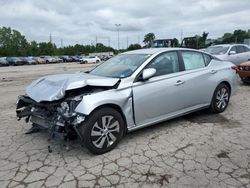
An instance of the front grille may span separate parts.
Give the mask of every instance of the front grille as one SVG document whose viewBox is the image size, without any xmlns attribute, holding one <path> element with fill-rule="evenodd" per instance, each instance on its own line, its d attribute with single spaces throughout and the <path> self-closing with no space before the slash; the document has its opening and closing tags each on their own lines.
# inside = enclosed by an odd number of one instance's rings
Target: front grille
<svg viewBox="0 0 250 188">
<path fill-rule="evenodd" d="M 243 71 L 250 71 L 250 66 L 239 66 L 239 69 Z"/>
</svg>

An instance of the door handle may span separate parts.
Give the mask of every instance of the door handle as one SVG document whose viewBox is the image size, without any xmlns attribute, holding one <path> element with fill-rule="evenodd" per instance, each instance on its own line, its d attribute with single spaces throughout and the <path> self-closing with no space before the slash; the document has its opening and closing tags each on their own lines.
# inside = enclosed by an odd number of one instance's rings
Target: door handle
<svg viewBox="0 0 250 188">
<path fill-rule="evenodd" d="M 173 85 L 177 86 L 185 83 L 184 82 L 184 81 L 179 80 Z"/>
<path fill-rule="evenodd" d="M 217 70 L 211 70 L 210 73 L 213 74 L 217 73 Z"/>
</svg>

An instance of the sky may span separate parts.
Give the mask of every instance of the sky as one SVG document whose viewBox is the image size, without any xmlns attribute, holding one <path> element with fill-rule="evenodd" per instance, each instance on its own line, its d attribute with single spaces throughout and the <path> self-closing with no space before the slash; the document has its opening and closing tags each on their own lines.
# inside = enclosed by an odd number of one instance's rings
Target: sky
<svg viewBox="0 0 250 188">
<path fill-rule="evenodd" d="M 232 32 L 236 29 L 250 29 L 249 12 L 250 14 L 250 0 L 168 0 L 0 0 L 0 27 L 10 27 L 19 31 L 30 41 L 35 40 L 39 42 L 48 41 L 51 33 L 52 40 L 58 47 L 77 44 L 95 44 L 96 42 L 118 48 L 118 28 L 119 30 L 120 48 L 125 48 L 132 43 L 138 43 L 143 44 L 143 39 L 144 35 L 150 32 L 154 33 L 157 39 L 164 38 L 174 38 L 181 39 L 181 32 L 183 37 L 192 36 L 197 34 L 201 35 L 203 31 L 209 32 L 208 38 L 215 38 L 220 37 L 226 32 Z M 118 27 L 114 24 L 122 24 Z"/>
</svg>

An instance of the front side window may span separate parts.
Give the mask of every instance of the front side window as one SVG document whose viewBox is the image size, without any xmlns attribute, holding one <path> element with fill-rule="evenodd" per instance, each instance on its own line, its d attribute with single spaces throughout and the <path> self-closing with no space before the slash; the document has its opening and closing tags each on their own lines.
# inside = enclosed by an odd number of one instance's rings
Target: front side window
<svg viewBox="0 0 250 188">
<path fill-rule="evenodd" d="M 185 52 L 182 52 L 183 61 L 184 61 L 185 70 L 191 70 L 205 67 L 205 64 L 203 56 L 201 53 L 188 51 L 183 51 Z"/>
<path fill-rule="evenodd" d="M 147 67 L 148 68 L 152 68 L 156 69 L 156 73 L 155 76 L 159 76 L 168 74 L 172 73 L 179 72 L 179 64 L 177 52 L 168 52 L 163 54 L 162 54 L 155 58 Z"/>
<path fill-rule="evenodd" d="M 236 53 L 237 53 L 236 47 L 234 45 L 230 50 L 230 52 L 229 53 L 233 51 Z"/>
</svg>

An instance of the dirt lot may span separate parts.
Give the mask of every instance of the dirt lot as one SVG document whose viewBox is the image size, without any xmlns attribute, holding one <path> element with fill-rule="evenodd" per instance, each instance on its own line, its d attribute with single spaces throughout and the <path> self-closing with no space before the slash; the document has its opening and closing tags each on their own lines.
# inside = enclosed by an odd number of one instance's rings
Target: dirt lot
<svg viewBox="0 0 250 188">
<path fill-rule="evenodd" d="M 104 155 L 94 156 L 76 142 L 69 142 L 67 148 L 61 144 L 49 141 L 47 132 L 42 132 L 31 135 L 23 134 L 30 126 L 23 121 L 17 122 L 15 115 L 15 104 L 17 96 L 24 93 L 25 87 L 33 80 L 43 75 L 64 72 L 77 71 L 89 69 L 91 65 L 67 64 L 46 65 L 11 67 L 0 67 L 0 165 L 0 187 L 91 187 L 95 186 L 132 187 L 159 187 L 163 186 L 176 187 L 250 187 L 250 94 L 250 86 L 240 85 L 237 94 L 232 97 L 229 107 L 223 114 L 217 115 L 209 114 L 205 111 L 194 113 L 184 117 L 153 126 L 128 134 L 114 150 Z M 48 153 L 48 145 L 51 145 L 52 153 Z"/>
</svg>

